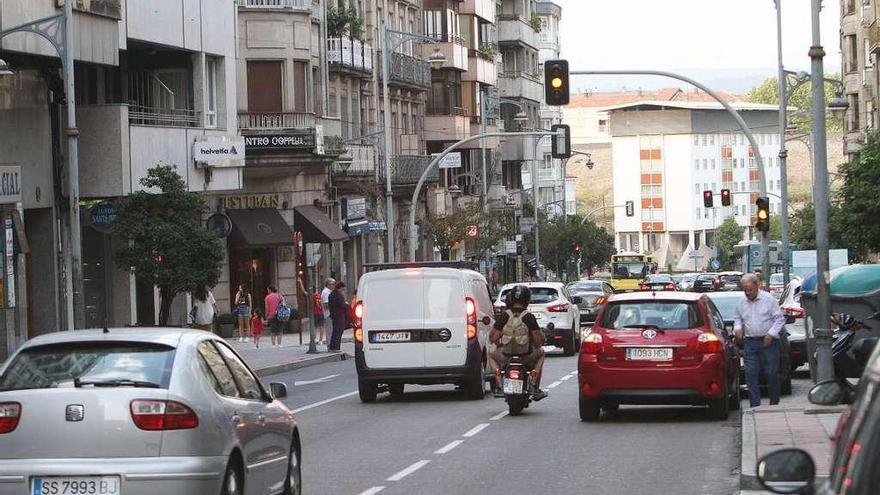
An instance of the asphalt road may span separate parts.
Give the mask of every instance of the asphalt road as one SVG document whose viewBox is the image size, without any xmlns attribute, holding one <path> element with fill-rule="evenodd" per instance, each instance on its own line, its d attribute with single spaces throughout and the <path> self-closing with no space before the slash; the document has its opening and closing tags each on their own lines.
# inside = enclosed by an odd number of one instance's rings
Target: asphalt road
<svg viewBox="0 0 880 495">
<path fill-rule="evenodd" d="M 422 495 L 534 493 L 571 494 L 729 494 L 738 492 L 740 420 L 737 412 L 724 422 L 710 421 L 704 409 L 675 407 L 623 407 L 613 416 L 604 416 L 599 423 L 582 423 L 578 418 L 577 401 L 576 357 L 550 356 L 546 359 L 544 385 L 551 396 L 530 406 L 522 417 L 506 417 L 506 403 L 489 395 L 482 401 L 468 401 L 451 386 L 407 386 L 404 396 L 395 400 L 385 393 L 375 404 L 362 404 L 357 396 L 356 374 L 352 360 L 326 364 L 268 377 L 267 381 L 285 381 L 289 387 L 288 405 L 296 410 L 303 441 L 304 490 L 306 494 L 418 494 Z"/>
</svg>

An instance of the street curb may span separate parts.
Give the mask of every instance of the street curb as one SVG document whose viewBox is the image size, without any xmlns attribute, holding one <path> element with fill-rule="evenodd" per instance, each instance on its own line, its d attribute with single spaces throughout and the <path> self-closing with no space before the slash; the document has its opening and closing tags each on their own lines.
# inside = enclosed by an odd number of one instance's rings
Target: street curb
<svg viewBox="0 0 880 495">
<path fill-rule="evenodd" d="M 317 356 L 313 358 L 304 359 L 300 361 L 269 366 L 253 370 L 258 375 L 265 376 L 287 372 L 312 366 L 334 362 L 347 360 L 353 358 L 350 354 L 343 352 L 337 353 L 328 353 Z"/>
<path fill-rule="evenodd" d="M 740 490 L 764 490 L 757 478 L 757 438 L 753 411 L 743 411 L 742 416 L 741 438 L 742 436 L 741 451 L 740 486 Z"/>
<path fill-rule="evenodd" d="M 840 405 L 838 406 L 814 406 L 808 407 L 804 410 L 804 414 L 810 415 L 829 414 L 839 414 L 844 412 L 850 407 L 847 405 Z"/>
</svg>

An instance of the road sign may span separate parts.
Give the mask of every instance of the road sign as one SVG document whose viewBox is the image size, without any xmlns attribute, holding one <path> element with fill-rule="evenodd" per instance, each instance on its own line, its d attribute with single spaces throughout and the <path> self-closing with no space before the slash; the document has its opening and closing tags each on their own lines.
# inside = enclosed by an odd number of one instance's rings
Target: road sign
<svg viewBox="0 0 880 495">
<path fill-rule="evenodd" d="M 450 152 L 443 157 L 439 162 L 438 167 L 441 169 L 446 169 L 459 168 L 462 166 L 461 153 L 459 152 Z"/>
<path fill-rule="evenodd" d="M 530 217 L 522 217 L 520 220 L 520 233 L 529 233 L 533 232 L 535 227 L 535 223 L 534 218 Z"/>
<path fill-rule="evenodd" d="M 505 253 L 508 254 L 516 254 L 517 252 L 517 242 L 515 241 L 505 241 Z"/>
<path fill-rule="evenodd" d="M 717 270 L 720 269 L 721 265 L 719 261 L 717 259 L 713 259 L 711 262 L 711 266 L 713 270 Z"/>
<path fill-rule="evenodd" d="M 475 238 L 479 236 L 479 229 L 477 225 L 472 225 L 468 227 L 468 231 L 467 233 L 468 237 Z"/>
</svg>

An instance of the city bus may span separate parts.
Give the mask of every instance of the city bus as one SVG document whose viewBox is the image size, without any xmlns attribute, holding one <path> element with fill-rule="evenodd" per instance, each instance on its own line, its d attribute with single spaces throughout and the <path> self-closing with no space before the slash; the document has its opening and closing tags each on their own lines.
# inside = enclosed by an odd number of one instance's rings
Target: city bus
<svg viewBox="0 0 880 495">
<path fill-rule="evenodd" d="M 611 260 L 611 283 L 615 290 L 622 292 L 639 290 L 640 282 L 649 274 L 657 272 L 657 265 L 654 261 L 651 255 L 626 252 L 612 255 Z"/>
</svg>

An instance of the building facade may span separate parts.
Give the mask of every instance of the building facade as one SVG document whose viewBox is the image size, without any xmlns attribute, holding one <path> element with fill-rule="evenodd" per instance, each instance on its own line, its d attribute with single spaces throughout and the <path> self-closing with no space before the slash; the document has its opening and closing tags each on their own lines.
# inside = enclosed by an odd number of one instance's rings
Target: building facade
<svg viewBox="0 0 880 495">
<path fill-rule="evenodd" d="M 844 118 L 844 153 L 850 160 L 855 159 L 865 142 L 867 134 L 877 128 L 879 104 L 878 106 L 878 71 L 874 69 L 880 49 L 880 26 L 878 26 L 878 8 L 877 1 L 841 0 L 841 31 L 842 79 L 844 86 L 844 95 L 849 105 Z"/>
</svg>

